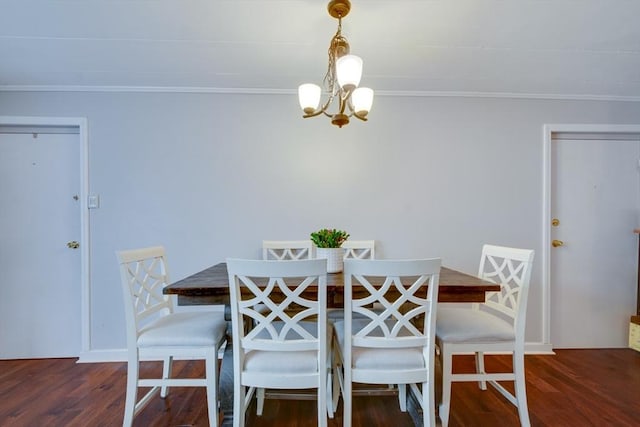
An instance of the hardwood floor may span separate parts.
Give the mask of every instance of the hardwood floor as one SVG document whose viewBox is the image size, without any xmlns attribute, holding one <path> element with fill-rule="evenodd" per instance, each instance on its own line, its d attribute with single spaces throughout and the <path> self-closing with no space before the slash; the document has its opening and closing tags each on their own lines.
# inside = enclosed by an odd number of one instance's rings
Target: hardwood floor
<svg viewBox="0 0 640 427">
<path fill-rule="evenodd" d="M 558 350 L 556 355 L 530 355 L 525 358 L 530 416 L 532 426 L 638 426 L 640 416 L 640 353 L 627 349 L 601 350 Z M 74 359 L 47 359 L 37 360 L 0 361 L 0 426 L 116 426 L 122 424 L 126 377 L 126 363 L 77 364 Z M 453 387 L 450 426 L 518 426 L 517 410 L 492 389 L 482 392 L 474 383 L 455 383 Z M 204 390 L 199 388 L 174 388 L 167 399 L 155 398 L 135 419 L 134 426 L 205 426 L 208 422 Z M 396 396 L 373 396 L 354 398 L 353 427 L 413 426 L 412 418 L 399 410 Z M 255 417 L 255 407 L 249 409 L 247 426 L 316 426 L 315 401 L 289 401 L 267 400 L 262 417 Z M 204 366 L 198 362 L 176 362 L 175 370 L 182 374 L 200 375 Z M 456 370 L 471 370 L 473 365 L 471 356 L 456 360 Z M 502 355 L 488 365 L 488 369 L 510 362 L 510 358 Z M 342 425 L 341 404 L 335 419 L 328 421 L 331 427 Z M 159 364 L 150 363 L 142 369 L 146 373 L 159 369 Z"/>
</svg>

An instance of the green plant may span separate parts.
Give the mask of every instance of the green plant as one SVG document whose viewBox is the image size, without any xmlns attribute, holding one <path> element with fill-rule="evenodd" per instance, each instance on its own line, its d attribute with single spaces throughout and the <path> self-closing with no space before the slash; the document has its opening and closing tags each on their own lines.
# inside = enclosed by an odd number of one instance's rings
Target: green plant
<svg viewBox="0 0 640 427">
<path fill-rule="evenodd" d="M 334 229 L 325 229 L 327 228 L 311 233 L 310 237 L 313 243 L 319 248 L 337 248 L 341 247 L 342 243 L 348 239 L 349 235 L 346 231 Z"/>
</svg>

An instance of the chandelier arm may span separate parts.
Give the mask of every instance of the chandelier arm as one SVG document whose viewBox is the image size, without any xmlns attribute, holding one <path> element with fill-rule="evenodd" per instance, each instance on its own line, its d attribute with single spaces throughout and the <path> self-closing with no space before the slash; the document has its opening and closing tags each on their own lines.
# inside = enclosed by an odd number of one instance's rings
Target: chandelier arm
<svg viewBox="0 0 640 427">
<path fill-rule="evenodd" d="M 351 99 L 350 96 L 347 102 L 347 103 L 349 111 L 348 117 L 355 117 L 363 121 L 367 121 L 368 120 L 365 116 L 359 115 L 355 110 Z"/>
<path fill-rule="evenodd" d="M 323 112 L 328 115 L 326 112 L 328 108 L 333 101 L 336 95 L 336 92 L 334 91 L 329 92 L 331 93 L 325 104 L 320 108 L 320 111 Z"/>
<path fill-rule="evenodd" d="M 351 116 L 355 114 L 355 112 L 352 101 L 351 96 L 354 90 L 355 89 L 353 89 L 349 91 L 345 104 L 348 106 L 349 112 L 349 116 Z"/>
<path fill-rule="evenodd" d="M 350 112 L 353 113 L 353 110 L 350 104 L 350 98 L 353 91 L 353 89 L 341 89 L 339 92 L 339 110 L 340 114 L 344 114 L 347 106 L 348 104 Z"/>
<path fill-rule="evenodd" d="M 315 117 L 321 114 L 323 114 L 328 117 L 332 117 L 332 114 L 327 113 L 326 110 L 320 109 L 316 111 L 315 111 L 312 113 L 303 115 L 303 118 L 306 118 Z"/>
<path fill-rule="evenodd" d="M 341 95 L 339 98 L 338 110 L 338 114 L 344 114 L 346 105 L 345 100 Z"/>
<path fill-rule="evenodd" d="M 353 112 L 351 115 L 363 121 L 368 121 L 368 118 L 358 115 L 356 112 Z"/>
<path fill-rule="evenodd" d="M 328 108 L 333 100 L 336 94 L 333 91 L 323 106 L 311 113 L 303 115 L 303 118 L 308 118 L 317 116 L 324 113 L 326 116 L 331 117 L 332 115 L 326 112 Z"/>
<path fill-rule="evenodd" d="M 309 118 L 317 116 L 323 113 L 322 109 L 308 114 L 303 114 L 303 118 Z"/>
</svg>

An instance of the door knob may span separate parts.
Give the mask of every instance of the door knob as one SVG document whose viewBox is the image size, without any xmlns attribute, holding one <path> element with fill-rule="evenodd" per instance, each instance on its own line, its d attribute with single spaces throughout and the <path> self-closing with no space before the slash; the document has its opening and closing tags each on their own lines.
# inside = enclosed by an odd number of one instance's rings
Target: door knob
<svg viewBox="0 0 640 427">
<path fill-rule="evenodd" d="M 564 242 L 560 240 L 555 240 L 555 238 L 552 242 L 552 246 L 555 247 L 559 247 L 564 245 Z"/>
<path fill-rule="evenodd" d="M 67 243 L 67 247 L 71 249 L 75 249 L 79 248 L 79 242 L 75 241 L 70 241 Z"/>
</svg>

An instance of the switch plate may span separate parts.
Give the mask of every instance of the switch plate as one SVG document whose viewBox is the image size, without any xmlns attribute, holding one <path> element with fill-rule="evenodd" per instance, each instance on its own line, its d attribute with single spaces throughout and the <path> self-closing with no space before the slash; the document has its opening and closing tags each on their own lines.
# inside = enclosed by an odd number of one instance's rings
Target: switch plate
<svg viewBox="0 0 640 427">
<path fill-rule="evenodd" d="M 99 195 L 94 194 L 90 194 L 88 197 L 88 208 L 91 209 L 95 209 L 99 208 L 100 200 Z"/>
</svg>

